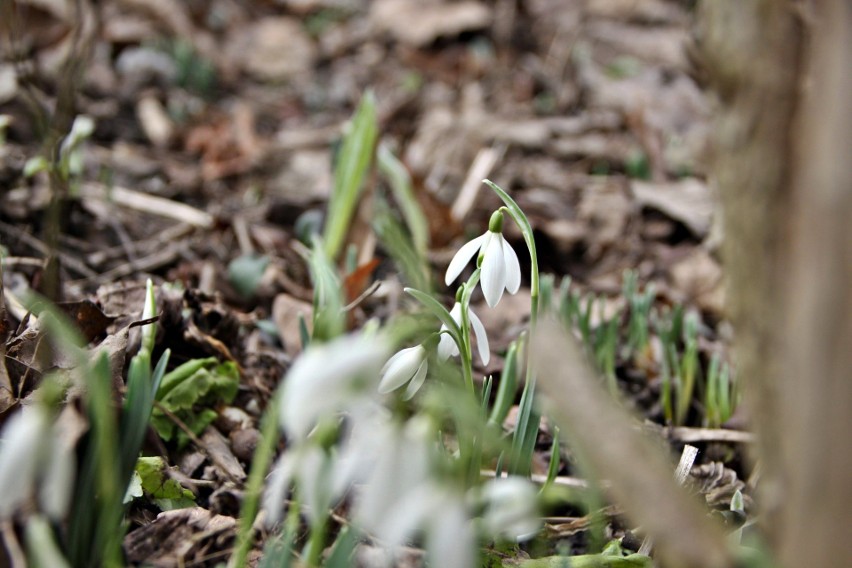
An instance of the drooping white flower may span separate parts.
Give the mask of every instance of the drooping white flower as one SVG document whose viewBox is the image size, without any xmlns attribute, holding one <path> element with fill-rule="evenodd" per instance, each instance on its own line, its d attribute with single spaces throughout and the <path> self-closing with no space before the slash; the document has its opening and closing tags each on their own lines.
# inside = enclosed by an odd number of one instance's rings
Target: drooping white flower
<svg viewBox="0 0 852 568">
<path fill-rule="evenodd" d="M 388 415 L 382 415 L 377 419 L 358 424 L 346 444 L 346 451 L 340 457 L 345 470 L 347 462 L 358 467 L 348 469 L 354 474 L 349 480 L 357 485 L 357 492 L 353 505 L 353 518 L 361 527 L 383 539 L 391 538 L 386 542 L 392 546 L 402 544 L 405 538 L 419 527 L 422 519 L 416 509 L 404 504 L 406 497 L 414 493 L 425 484 L 431 485 L 430 449 L 434 442 L 434 430 L 425 416 L 415 416 L 404 427 Z"/>
<path fill-rule="evenodd" d="M 382 394 L 388 393 L 408 384 L 404 398 L 407 400 L 414 396 L 424 383 L 428 368 L 427 352 L 423 345 L 403 349 L 390 358 L 381 370 L 382 375 L 378 390 Z"/>
<path fill-rule="evenodd" d="M 486 331 L 481 321 L 471 309 L 468 309 L 468 318 L 476 339 L 478 351 L 483 365 L 487 365 L 490 359 L 490 350 Z M 448 333 L 441 333 L 438 348 L 438 354 L 441 359 L 446 360 L 451 356 L 455 356 L 459 355 L 459 347 Z M 457 324 L 461 325 L 462 308 L 460 303 L 456 302 L 451 311 L 450 315 Z M 446 325 L 441 325 L 441 331 L 447 330 Z"/>
<path fill-rule="evenodd" d="M 26 407 L 10 418 L 0 433 L 0 488 L 0 517 L 7 517 L 21 504 L 31 497 L 34 489 L 38 488 L 38 502 L 42 510 L 53 520 L 63 519 L 69 507 L 76 466 L 74 451 L 74 440 L 69 438 L 69 430 L 59 423 L 53 423 L 49 411 L 44 405 L 39 403 Z"/>
<path fill-rule="evenodd" d="M 470 241 L 461 247 L 451 261 L 445 276 L 445 283 L 448 285 L 458 277 L 464 268 L 477 253 L 482 256 L 481 271 L 481 287 L 487 303 L 492 307 L 496 306 L 502 296 L 504 288 L 511 294 L 515 294 L 519 290 L 521 277 L 519 261 L 515 252 L 502 235 L 502 212 L 497 210 L 489 223 L 489 230 L 482 235 Z"/>
<path fill-rule="evenodd" d="M 491 480 L 483 486 L 483 497 L 486 504 L 483 520 L 486 531 L 492 536 L 505 538 L 517 542 L 529 539 L 539 531 L 541 524 L 537 509 L 537 490 L 528 479 L 515 476 Z"/>
<path fill-rule="evenodd" d="M 263 498 L 264 508 L 267 513 L 266 522 L 269 527 L 281 521 L 283 503 L 289 490 L 294 483 L 298 486 L 299 496 L 306 507 L 306 512 L 311 523 L 315 523 L 322 520 L 340 494 L 334 491 L 333 477 L 336 464 L 335 456 L 316 445 L 309 443 L 301 443 L 285 452 L 278 460 L 269 476 Z"/>
<path fill-rule="evenodd" d="M 310 345 L 287 372 L 283 388 L 281 406 L 281 424 L 287 434 L 296 440 L 305 438 L 321 418 L 346 410 L 353 406 L 366 401 L 373 395 L 381 363 L 385 360 L 388 350 L 385 341 L 378 337 L 367 338 L 362 335 L 352 335 L 336 339 L 325 345 Z"/>
<path fill-rule="evenodd" d="M 29 498 L 35 482 L 44 449 L 44 442 L 50 435 L 50 420 L 47 410 L 40 405 L 34 405 L 23 409 L 8 420 L 0 434 L 0 487 L 4 487 L 0 494 L 0 517 L 8 517 L 16 507 Z"/>
</svg>

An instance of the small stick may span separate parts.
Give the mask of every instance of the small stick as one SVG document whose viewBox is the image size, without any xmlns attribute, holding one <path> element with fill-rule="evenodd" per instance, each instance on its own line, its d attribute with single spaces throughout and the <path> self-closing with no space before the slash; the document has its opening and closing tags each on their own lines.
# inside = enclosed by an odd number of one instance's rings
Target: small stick
<svg viewBox="0 0 852 568">
<path fill-rule="evenodd" d="M 505 145 L 498 145 L 490 148 L 484 148 L 479 151 L 470 168 L 467 176 L 458 195 L 451 208 L 451 217 L 455 220 L 460 221 L 465 217 L 473 205 L 479 190 L 482 185 L 481 180 L 488 177 L 494 166 L 505 152 Z"/>
<path fill-rule="evenodd" d="M 698 449 L 690 445 L 685 445 L 682 452 L 678 465 L 675 471 L 675 478 L 678 484 L 683 485 L 687 478 L 698 453 Z M 646 537 L 641 546 L 638 553 L 646 556 L 650 556 L 650 552 L 653 545 L 653 541 L 651 537 Z"/>
</svg>

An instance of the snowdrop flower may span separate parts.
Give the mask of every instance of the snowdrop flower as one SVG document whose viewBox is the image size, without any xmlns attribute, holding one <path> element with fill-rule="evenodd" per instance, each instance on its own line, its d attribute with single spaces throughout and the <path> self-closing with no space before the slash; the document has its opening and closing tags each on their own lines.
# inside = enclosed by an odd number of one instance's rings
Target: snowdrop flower
<svg viewBox="0 0 852 568">
<path fill-rule="evenodd" d="M 382 375 L 378 390 L 382 395 L 393 391 L 408 383 L 404 397 L 405 401 L 412 398 L 424 383 L 428 367 L 427 352 L 423 344 L 413 347 L 403 349 L 390 358 L 381 370 Z"/>
<path fill-rule="evenodd" d="M 309 346 L 288 371 L 283 387 L 280 418 L 283 429 L 292 438 L 297 440 L 306 438 L 318 421 L 325 417 L 351 408 L 361 404 L 368 404 L 375 390 L 374 381 L 378 378 L 381 362 L 386 358 L 388 350 L 383 339 L 376 337 L 368 338 L 361 335 L 351 335 L 336 339 L 326 344 Z"/>
<path fill-rule="evenodd" d="M 333 478 L 336 462 L 335 457 L 318 446 L 308 443 L 303 443 L 289 450 L 279 458 L 269 476 L 263 499 L 264 508 L 267 512 L 266 522 L 267 526 L 273 526 L 281 521 L 284 500 L 292 484 L 297 484 L 299 488 L 299 495 L 305 505 L 308 518 L 312 524 L 322 520 L 339 495 L 334 490 Z"/>
<path fill-rule="evenodd" d="M 503 213 L 499 209 L 492 216 L 489 223 L 489 230 L 482 235 L 470 241 L 461 247 L 450 263 L 445 276 L 445 281 L 447 285 L 454 281 L 477 252 L 482 257 L 481 268 L 481 285 L 484 296 L 488 305 L 492 307 L 496 306 L 502 296 L 504 288 L 511 294 L 515 294 L 519 289 L 521 276 L 518 258 L 515 252 L 502 236 Z"/>
<path fill-rule="evenodd" d="M 539 531 L 541 524 L 536 505 L 537 497 L 536 489 L 528 479 L 513 476 L 512 477 L 490 480 L 483 488 L 483 496 L 486 503 L 486 508 L 483 518 L 484 525 L 489 534 L 517 542 L 529 539 Z"/>
<path fill-rule="evenodd" d="M 44 438 L 49 435 L 50 422 L 48 412 L 39 405 L 32 407 L 26 407 L 9 419 L 0 435 L 2 442 L 0 449 L 0 486 L 4 487 L 0 495 L 0 517 L 8 517 L 20 503 L 28 499 L 36 477 Z"/>
<path fill-rule="evenodd" d="M 359 423 L 360 433 L 356 428 L 349 442 L 348 452 L 352 458 L 362 462 L 360 477 L 353 479 L 357 492 L 353 505 L 353 519 L 361 529 L 376 536 L 383 545 L 391 549 L 401 546 L 421 531 L 425 534 L 427 551 L 430 565 L 445 568 L 465 568 L 476 565 L 475 556 L 476 537 L 464 497 L 455 489 L 435 478 L 433 461 L 436 456 L 435 449 L 434 426 L 425 415 L 414 416 L 403 427 L 388 414 Z"/>
<path fill-rule="evenodd" d="M 490 359 L 490 350 L 487 335 L 484 327 L 481 321 L 471 309 L 468 309 L 468 319 L 477 341 L 477 348 L 483 365 L 487 365 Z M 446 360 L 451 356 L 455 356 L 459 355 L 459 347 L 448 333 L 441 333 L 438 348 L 438 355 L 442 360 Z M 457 301 L 451 310 L 450 315 L 457 324 L 461 325 L 462 305 Z M 441 325 L 441 332 L 447 330 L 446 325 Z"/>
<path fill-rule="evenodd" d="M 9 419 L 0 434 L 0 488 L 0 518 L 7 517 L 21 504 L 30 498 L 34 488 L 38 485 L 38 500 L 42 510 L 55 520 L 61 519 L 67 511 L 71 494 L 75 468 L 73 443 L 65 443 L 62 432 L 51 423 L 50 411 L 40 403 L 24 408 Z"/>
</svg>

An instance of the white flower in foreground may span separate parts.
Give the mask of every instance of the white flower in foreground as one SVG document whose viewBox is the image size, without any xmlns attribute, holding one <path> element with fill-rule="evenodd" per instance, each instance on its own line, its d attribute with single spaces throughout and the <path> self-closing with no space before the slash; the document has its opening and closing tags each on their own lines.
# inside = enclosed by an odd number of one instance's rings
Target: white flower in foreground
<svg viewBox="0 0 852 568">
<path fill-rule="evenodd" d="M 42 509 L 55 521 L 65 516 L 71 495 L 75 469 L 74 444 L 63 439 L 64 431 L 52 424 L 49 411 L 39 403 L 24 408 L 10 418 L 0 433 L 0 488 L 0 518 L 10 516 L 18 506 L 30 498 L 34 488 L 38 486 L 38 501 Z"/>
<path fill-rule="evenodd" d="M 298 494 L 305 506 L 307 515 L 311 523 L 316 523 L 323 519 L 339 495 L 334 490 L 333 477 L 336 466 L 335 457 L 316 445 L 305 443 L 286 451 L 278 460 L 269 476 L 263 498 L 264 508 L 267 512 L 266 525 L 271 527 L 281 521 L 283 504 L 292 484 L 298 485 Z"/>
<path fill-rule="evenodd" d="M 44 441 L 50 434 L 50 423 L 48 412 L 39 405 L 26 407 L 9 419 L 0 434 L 1 445 L 0 450 L 0 485 L 3 489 L 0 493 L 0 517 L 7 517 L 24 501 L 28 500 L 36 478 L 43 448 Z"/>
<path fill-rule="evenodd" d="M 483 365 L 487 365 L 490 359 L 490 350 L 486 331 L 481 321 L 471 309 L 468 309 L 468 319 L 477 341 L 477 348 Z M 441 359 L 446 360 L 451 356 L 455 356 L 459 355 L 459 347 L 448 333 L 441 333 L 438 348 L 438 355 Z M 456 302 L 450 313 L 454 321 L 460 326 L 461 322 L 462 308 L 460 303 Z M 446 325 L 441 325 L 441 331 L 447 330 Z"/>
<path fill-rule="evenodd" d="M 351 408 L 367 401 L 373 395 L 381 363 L 385 360 L 388 351 L 386 343 L 379 337 L 366 338 L 362 335 L 352 335 L 336 339 L 325 345 L 310 345 L 287 372 L 283 388 L 281 406 L 281 424 L 287 434 L 295 439 L 305 439 L 320 419 Z"/>
<path fill-rule="evenodd" d="M 533 537 L 539 531 L 541 524 L 537 509 L 537 493 L 536 489 L 529 480 L 513 476 L 512 477 L 490 480 L 483 488 L 483 497 L 486 503 L 486 507 L 483 518 L 485 528 L 492 536 L 505 538 L 516 542 L 526 540 Z"/>
<path fill-rule="evenodd" d="M 382 376 L 378 389 L 381 394 L 389 393 L 408 383 L 404 398 L 407 400 L 414 396 L 424 382 L 428 368 L 427 353 L 422 344 L 414 347 L 403 349 L 390 358 L 381 370 Z"/>
<path fill-rule="evenodd" d="M 511 294 L 515 294 L 519 290 L 521 277 L 519 261 L 515 252 L 502 236 L 502 213 L 498 210 L 492 217 L 489 223 L 489 230 L 482 235 L 470 241 L 461 247 L 450 263 L 445 276 L 445 281 L 447 285 L 454 281 L 477 252 L 482 255 L 481 272 L 481 287 L 487 303 L 492 307 L 496 306 L 502 296 L 504 288 Z"/>
</svg>

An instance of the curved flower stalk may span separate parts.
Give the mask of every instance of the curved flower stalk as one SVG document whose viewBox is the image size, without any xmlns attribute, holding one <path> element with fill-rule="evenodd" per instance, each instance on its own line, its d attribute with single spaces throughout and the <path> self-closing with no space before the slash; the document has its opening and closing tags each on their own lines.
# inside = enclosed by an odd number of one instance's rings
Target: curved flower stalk
<svg viewBox="0 0 852 568">
<path fill-rule="evenodd" d="M 389 359 L 382 369 L 382 377 L 378 389 L 379 393 L 386 394 L 408 384 L 403 398 L 407 400 L 413 397 L 424 383 L 428 369 L 428 354 L 423 344 L 404 349 L 398 352 Z"/>
<path fill-rule="evenodd" d="M 520 287 L 521 276 L 520 267 L 517 255 L 502 235 L 503 216 L 502 209 L 494 212 L 489 222 L 489 229 L 482 235 L 470 241 L 461 247 L 451 261 L 445 276 L 445 283 L 448 285 L 454 281 L 477 252 L 481 262 L 481 282 L 482 290 L 487 303 L 492 307 L 496 306 L 505 290 L 514 295 Z"/>
<path fill-rule="evenodd" d="M 519 406 L 518 422 L 513 437 L 512 452 L 516 457 L 514 463 L 510 464 L 510 472 L 529 475 L 531 461 L 540 420 L 540 412 L 534 404 L 536 385 L 536 379 L 532 369 L 532 358 L 527 358 L 524 388 Z M 536 248 L 533 231 L 528 219 L 516 202 L 500 187 L 488 179 L 482 181 L 495 192 L 505 204 L 505 208 L 521 231 L 530 256 L 530 333 L 534 335 L 537 323 L 540 287 Z"/>
<path fill-rule="evenodd" d="M 483 365 L 487 365 L 490 359 L 490 350 L 486 331 L 481 321 L 469 306 L 467 312 L 470 327 L 473 331 L 477 341 L 477 349 Z M 442 360 L 446 360 L 451 356 L 458 356 L 460 353 L 459 347 L 452 338 L 446 333 L 441 333 L 438 348 L 438 355 Z M 450 314 L 456 323 L 461 327 L 463 322 L 462 311 L 462 304 L 457 301 L 450 312 Z M 442 325 L 440 331 L 445 332 L 447 329 L 446 325 Z"/>
</svg>

